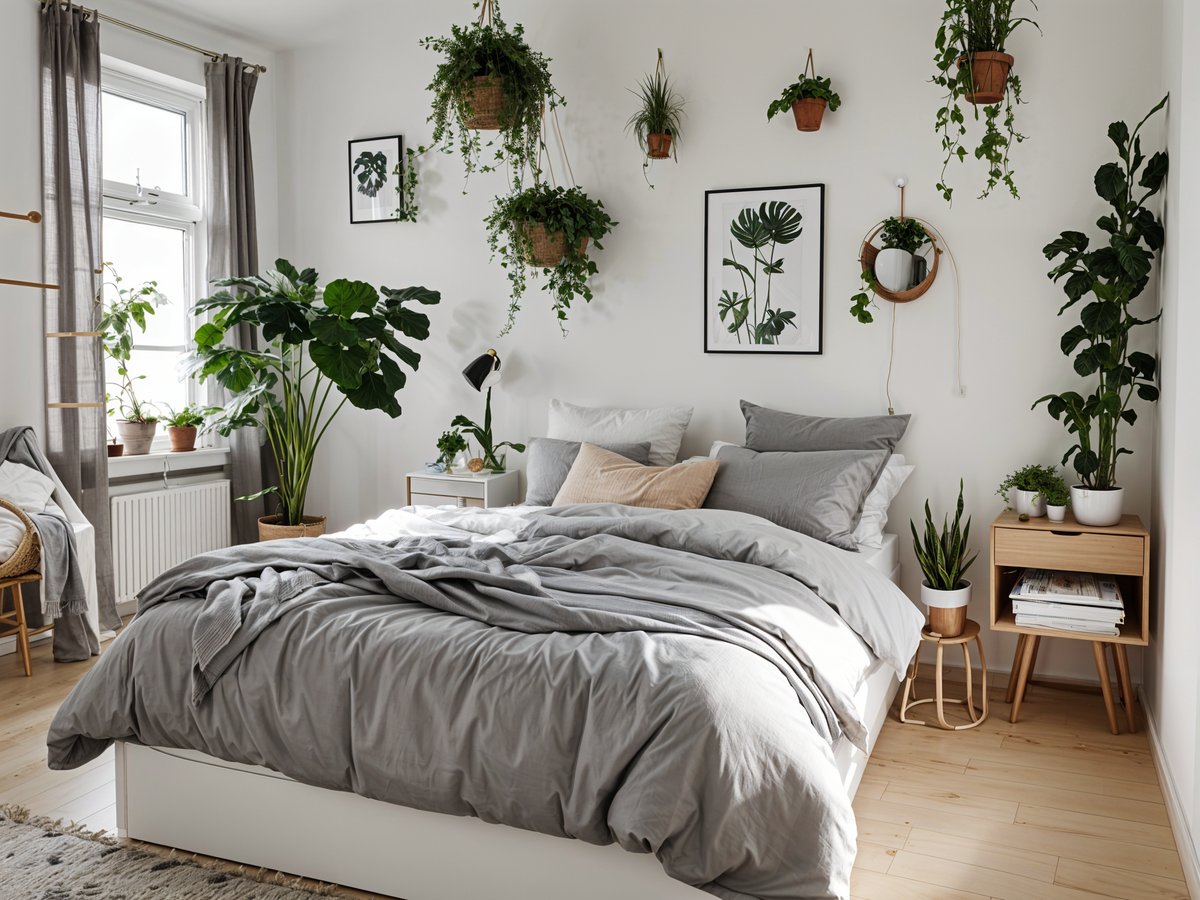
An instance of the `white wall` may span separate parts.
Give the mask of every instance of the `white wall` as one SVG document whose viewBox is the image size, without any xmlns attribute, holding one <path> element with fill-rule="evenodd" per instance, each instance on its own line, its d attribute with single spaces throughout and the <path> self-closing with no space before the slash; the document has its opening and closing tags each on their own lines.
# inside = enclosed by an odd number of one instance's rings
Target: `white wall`
<svg viewBox="0 0 1200 900">
<path fill-rule="evenodd" d="M 1200 361 L 1188 340 L 1200 333 L 1200 315 L 1191 286 L 1182 270 L 1184 250 L 1200 240 L 1200 179 L 1193 164 L 1200 149 L 1200 66 L 1193 52 L 1200 38 L 1200 11 L 1184 0 L 1167 0 L 1164 6 L 1164 80 L 1171 93 L 1168 138 L 1172 169 L 1167 189 L 1167 243 L 1161 282 L 1163 312 L 1161 348 L 1162 383 L 1154 487 L 1154 524 L 1158 539 L 1152 643 L 1146 655 L 1144 694 L 1166 762 L 1165 789 L 1175 791 L 1186 819 L 1187 833 L 1177 827 L 1177 839 L 1191 843 L 1193 860 L 1200 851 L 1200 778 L 1197 774 L 1200 719 L 1200 668 L 1196 664 L 1196 644 L 1200 634 L 1200 559 L 1196 551 L 1200 544 L 1200 475 L 1196 470 L 1196 448 L 1200 443 L 1200 413 L 1194 391 L 1200 383 Z"/>
<path fill-rule="evenodd" d="M 504 357 L 506 378 L 495 397 L 499 436 L 516 440 L 545 432 L 547 400 L 554 395 L 582 403 L 640 405 L 694 403 L 697 410 L 683 451 L 704 453 L 712 440 L 742 438 L 738 398 L 816 414 L 853 415 L 883 412 L 890 308 L 871 327 L 859 326 L 846 312 L 857 283 L 857 243 L 872 223 L 897 211 L 896 175 L 909 177 L 908 213 L 929 219 L 944 232 L 962 270 L 964 399 L 954 394 L 954 281 L 949 270 L 924 298 L 899 310 L 893 392 L 896 410 L 914 415 L 903 449 L 919 469 L 894 506 L 894 529 L 903 532 L 928 495 L 937 509 L 950 505 L 962 474 L 981 552 L 999 503 L 992 492 L 1004 473 L 1026 462 L 1056 460 L 1068 443 L 1061 427 L 1029 405 L 1041 394 L 1070 387 L 1075 376 L 1056 346 L 1066 323 L 1054 317 L 1063 295 L 1046 279 L 1041 247 L 1065 227 L 1090 229 L 1102 208 L 1092 189 L 1093 170 L 1111 156 L 1104 133 L 1110 120 L 1138 118 L 1161 96 L 1160 72 L 1139 62 L 1158 57 L 1161 38 L 1160 4 L 1073 0 L 1041 5 L 1044 39 L 1025 31 L 1012 42 L 1029 101 L 1019 119 L 1030 140 L 1014 152 L 1022 200 L 973 198 L 983 171 L 974 163 L 952 170 L 959 195 L 952 210 L 933 191 L 941 162 L 933 122 L 940 92 L 927 81 L 940 3 L 872 1 L 851 15 L 845 4 L 694 2 L 683 20 L 678 5 L 633 2 L 551 4 L 508 0 L 505 17 L 525 23 L 531 43 L 553 57 L 552 74 L 569 104 L 561 115 L 576 178 L 622 222 L 597 258 L 601 271 L 594 303 L 572 312 L 570 338 L 561 339 L 541 291 L 532 291 L 513 334 L 498 341 L 508 286 L 498 263 L 489 263 L 481 221 L 506 180 L 499 174 L 473 177 L 464 197 L 458 157 L 440 157 L 423 165 L 421 223 L 349 226 L 345 183 L 346 139 L 401 132 L 411 144 L 429 139 L 427 85 L 437 60 L 415 45 L 420 36 L 443 33 L 467 11 L 429 3 L 379 10 L 372 27 L 344 41 L 280 55 L 281 248 L 328 279 L 345 275 L 387 285 L 422 283 L 443 291 L 422 369 L 404 391 L 402 419 L 348 409 L 327 437 L 314 478 L 310 506 L 340 526 L 403 502 L 403 473 L 434 457 L 434 441 L 456 412 L 478 413 L 481 403 L 457 372 L 467 360 L 491 345 Z M 751 358 L 702 354 L 702 234 L 704 189 L 810 182 L 827 184 L 824 356 Z M 653 66 L 658 45 L 689 106 L 678 165 L 656 165 L 654 192 L 642 180 L 637 146 L 622 128 L 635 103 L 626 89 Z M 800 134 L 786 121 L 765 122 L 766 105 L 802 66 L 810 44 L 821 72 L 832 76 L 845 104 L 817 134 Z M 1153 414 L 1132 436 L 1121 474 L 1132 513 L 1148 514 Z M 1095 678 L 1087 648 L 1061 640 L 1043 648 L 1042 669 L 1048 673 Z M 986 561 L 979 562 L 972 616 L 986 620 Z M 1014 641 L 994 636 L 987 645 L 994 665 L 1007 666 Z M 914 597 L 920 576 L 907 549 L 905 586 Z"/>
<path fill-rule="evenodd" d="M 12 0 L 0 10 L 0 119 L 4 124 L 4 145 L 0 155 L 0 210 L 19 211 L 42 208 L 39 101 L 40 79 L 38 49 L 40 22 L 37 4 L 30 0 Z M 0 286 L 0 415 L 0 428 L 32 423 L 41 435 L 44 427 L 43 339 L 42 294 L 32 289 Z M 261 78 L 252 110 L 252 139 L 255 152 L 259 239 L 264 258 L 272 260 L 278 243 L 275 117 L 275 75 L 270 71 Z M 110 0 L 101 5 L 105 13 L 216 51 L 225 51 L 274 69 L 274 54 L 234 36 L 182 22 L 131 0 Z M 106 23 L 101 24 L 101 52 L 195 83 L 203 85 L 205 57 Z M 41 280 L 41 227 L 6 220 L 0 222 L 0 277 Z"/>
</svg>

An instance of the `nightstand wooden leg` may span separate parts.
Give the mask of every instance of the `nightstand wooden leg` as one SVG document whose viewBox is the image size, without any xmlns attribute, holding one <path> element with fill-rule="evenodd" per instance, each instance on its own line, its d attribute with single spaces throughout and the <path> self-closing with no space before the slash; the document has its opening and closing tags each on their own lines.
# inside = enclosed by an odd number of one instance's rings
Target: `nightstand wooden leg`
<svg viewBox="0 0 1200 900">
<path fill-rule="evenodd" d="M 1033 635 L 1031 638 L 1033 645 L 1030 663 L 1029 680 L 1036 678 L 1036 669 L 1038 653 L 1040 649 L 1040 645 L 1041 635 Z"/>
<path fill-rule="evenodd" d="M 1025 643 L 1021 659 L 1020 669 L 1017 686 L 1010 713 L 1010 723 L 1016 723 L 1019 717 L 1019 713 L 1031 667 L 1034 647 L 1034 641 L 1031 636 Z"/>
<path fill-rule="evenodd" d="M 1105 642 L 1093 641 L 1092 644 L 1095 662 L 1100 680 L 1100 684 L 1111 733 L 1115 735 L 1119 732 L 1107 662 Z"/>
<path fill-rule="evenodd" d="M 1137 732 L 1137 725 L 1135 707 L 1135 696 L 1132 686 L 1126 646 L 1122 644 L 1113 644 L 1113 650 L 1116 661 L 1123 700 L 1126 710 L 1126 714 L 1130 733 Z"/>
<path fill-rule="evenodd" d="M 1005 702 L 1010 704 L 1014 701 L 1019 674 L 1020 666 L 1026 642 L 1029 640 L 1030 636 L 1022 633 L 1018 637 L 1018 642 L 1014 655 L 1007 689 L 1005 698 Z"/>
</svg>

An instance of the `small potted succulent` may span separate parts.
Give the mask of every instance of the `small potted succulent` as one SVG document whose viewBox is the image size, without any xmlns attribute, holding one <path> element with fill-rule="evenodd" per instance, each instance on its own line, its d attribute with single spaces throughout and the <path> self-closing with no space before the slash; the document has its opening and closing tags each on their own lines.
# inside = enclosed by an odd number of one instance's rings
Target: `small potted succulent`
<svg viewBox="0 0 1200 900">
<path fill-rule="evenodd" d="M 814 132 L 819 130 L 826 110 L 836 111 L 841 103 L 840 97 L 832 88 L 831 78 L 816 75 L 810 50 L 805 71 L 799 75 L 797 80 L 785 88 L 779 97 L 768 106 L 767 117 L 769 121 L 779 114 L 792 110 L 797 130 L 804 132 Z"/>
<path fill-rule="evenodd" d="M 1057 475 L 1053 481 L 1047 481 L 1042 490 L 1042 495 L 1046 504 L 1047 518 L 1052 522 L 1064 522 L 1070 495 L 1069 489 L 1064 479 Z"/>
<path fill-rule="evenodd" d="M 467 441 L 457 429 L 444 431 L 437 441 L 436 446 L 439 453 L 439 459 L 444 465 L 446 474 L 455 474 L 455 467 L 464 465 L 459 460 L 460 454 L 465 454 L 468 449 Z"/>
<path fill-rule="evenodd" d="M 929 236 L 920 222 L 911 218 L 888 217 L 884 222 L 880 235 L 882 246 L 874 261 L 874 276 L 879 285 L 890 291 L 903 291 L 913 287 L 914 265 L 917 251 L 929 243 Z"/>
<path fill-rule="evenodd" d="M 999 485 L 996 492 L 1012 508 L 1020 515 L 1035 518 L 1047 515 L 1048 494 L 1051 486 L 1062 484 L 1065 492 L 1065 485 L 1054 466 L 1034 464 L 1024 466 L 1008 475 Z"/>
<path fill-rule="evenodd" d="M 945 517 L 940 532 L 935 525 L 928 500 L 925 504 L 925 528 L 923 537 L 918 534 L 915 524 L 910 520 L 914 548 L 923 576 L 921 590 L 922 600 L 929 609 L 929 628 L 932 633 L 945 637 L 957 637 L 965 629 L 967 608 L 970 600 L 971 583 L 962 577 L 976 559 L 974 554 L 968 556 L 969 546 L 970 518 L 962 525 L 962 514 L 964 510 L 963 483 L 961 479 L 954 521 L 950 522 Z"/>
<path fill-rule="evenodd" d="M 202 408 L 189 404 L 177 411 L 169 408 L 169 414 L 163 417 L 171 445 L 171 452 L 187 452 L 194 451 L 198 428 L 204 424 L 206 417 L 217 410 L 209 408 Z"/>
<path fill-rule="evenodd" d="M 639 99 L 640 107 L 628 120 L 626 128 L 634 134 L 644 155 L 643 171 L 647 168 L 651 159 L 666 159 L 676 154 L 680 137 L 684 100 L 676 93 L 665 70 L 660 49 L 658 66 L 654 74 L 645 76 L 634 93 Z"/>
</svg>

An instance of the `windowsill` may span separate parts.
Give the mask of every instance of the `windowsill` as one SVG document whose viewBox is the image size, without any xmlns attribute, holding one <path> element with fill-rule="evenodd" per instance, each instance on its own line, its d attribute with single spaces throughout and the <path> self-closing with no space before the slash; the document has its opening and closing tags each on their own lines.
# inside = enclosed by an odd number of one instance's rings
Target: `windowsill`
<svg viewBox="0 0 1200 900">
<path fill-rule="evenodd" d="M 224 446 L 214 448 L 202 448 L 191 451 L 175 452 L 160 450 L 141 455 L 110 457 L 108 461 L 109 479 L 177 473 L 193 470 L 222 467 L 227 463 L 230 450 Z"/>
</svg>

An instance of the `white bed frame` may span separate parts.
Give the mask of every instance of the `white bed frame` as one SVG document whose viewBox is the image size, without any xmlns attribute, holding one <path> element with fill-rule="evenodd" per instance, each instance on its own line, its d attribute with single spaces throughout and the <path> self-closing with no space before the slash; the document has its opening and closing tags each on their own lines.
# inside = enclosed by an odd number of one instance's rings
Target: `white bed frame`
<svg viewBox="0 0 1200 900">
<path fill-rule="evenodd" d="M 462 817 L 415 810 L 346 792 L 306 786 L 268 769 L 223 761 L 201 753 L 116 742 L 117 824 L 121 836 L 409 900 L 556 900 L 611 900 L 614 896 L 648 900 L 697 900 L 706 894 L 666 876 L 654 855 L 624 852 L 618 845 L 598 846 Z M 849 797 L 855 794 L 898 687 L 895 675 L 878 662 L 861 686 L 855 701 L 869 730 L 868 753 L 856 748 L 843 738 L 834 747 L 835 760 Z M 898 564 L 889 573 L 898 584 Z"/>
</svg>

